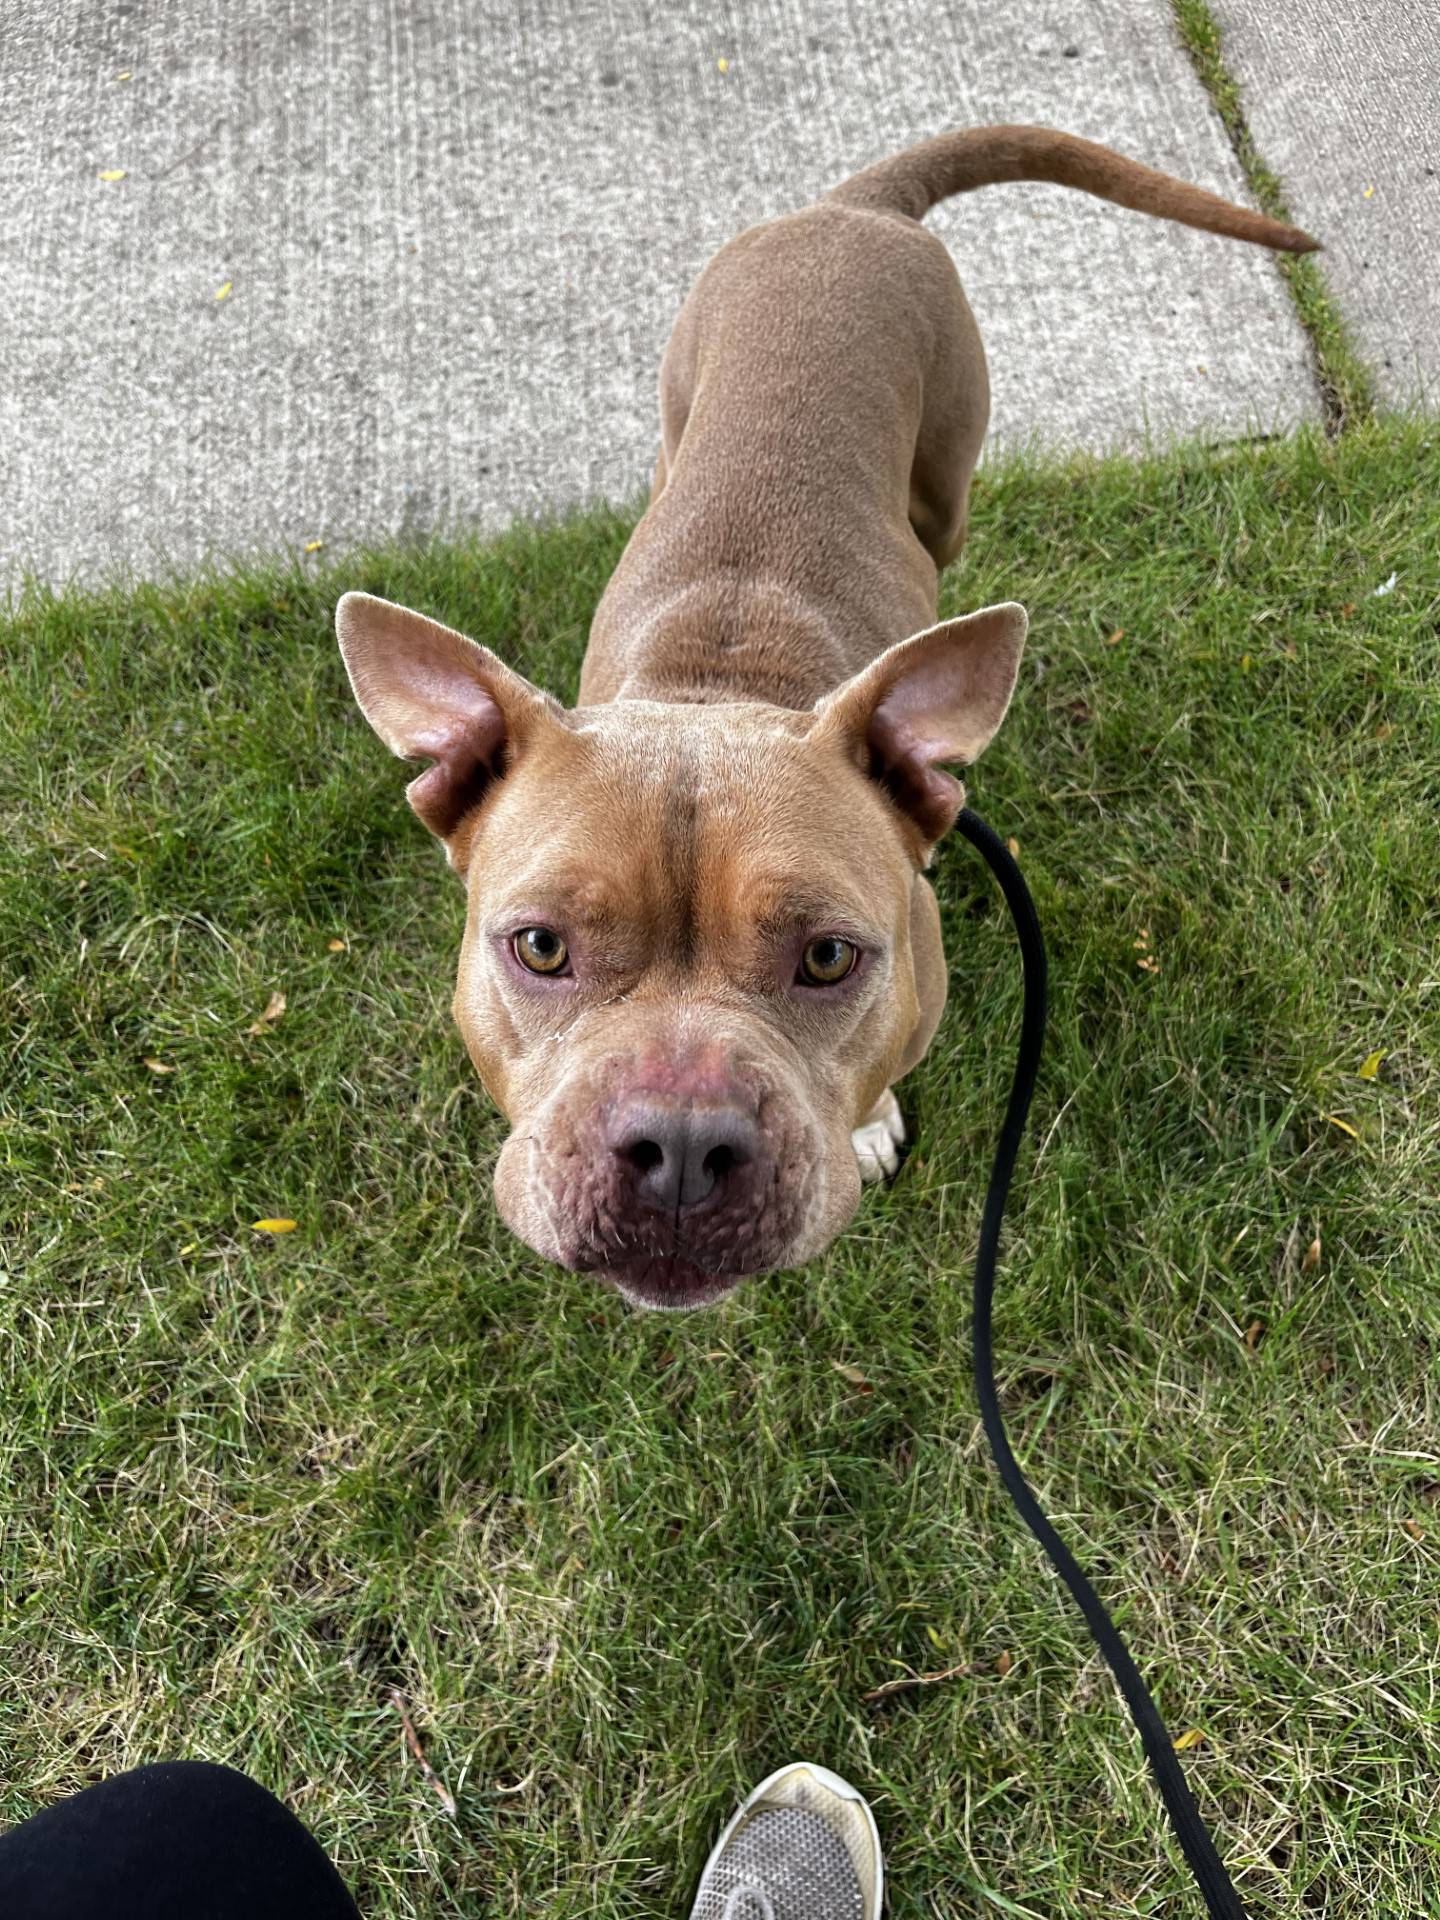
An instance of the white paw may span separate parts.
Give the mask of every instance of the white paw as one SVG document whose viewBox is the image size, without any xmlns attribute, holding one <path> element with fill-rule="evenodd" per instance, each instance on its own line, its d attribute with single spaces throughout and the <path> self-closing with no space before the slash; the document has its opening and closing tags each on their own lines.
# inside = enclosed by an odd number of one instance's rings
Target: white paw
<svg viewBox="0 0 1440 1920">
<path fill-rule="evenodd" d="M 899 1165 L 899 1148 L 905 1141 L 905 1127 L 894 1091 L 887 1089 L 866 1122 L 851 1132 L 862 1181 L 867 1184 L 875 1183 L 895 1174 Z"/>
</svg>

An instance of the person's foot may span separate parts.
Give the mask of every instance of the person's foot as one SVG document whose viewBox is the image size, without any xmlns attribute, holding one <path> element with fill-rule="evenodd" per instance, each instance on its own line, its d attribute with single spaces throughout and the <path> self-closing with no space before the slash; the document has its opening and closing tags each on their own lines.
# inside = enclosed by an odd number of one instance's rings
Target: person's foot
<svg viewBox="0 0 1440 1920">
<path fill-rule="evenodd" d="M 719 1838 L 705 1867 L 690 1920 L 878 1920 L 883 1898 L 883 1865 L 877 1830 L 867 1803 L 853 1787 L 826 1769 L 794 1762 L 768 1777 L 751 1793 Z"/>
</svg>

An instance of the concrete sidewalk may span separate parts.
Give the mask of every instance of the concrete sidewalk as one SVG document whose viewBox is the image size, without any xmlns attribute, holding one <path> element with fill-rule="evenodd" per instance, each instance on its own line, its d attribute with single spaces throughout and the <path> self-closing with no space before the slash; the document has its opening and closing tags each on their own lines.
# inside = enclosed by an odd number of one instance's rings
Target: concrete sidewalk
<svg viewBox="0 0 1440 1920">
<path fill-rule="evenodd" d="M 524 7 L 456 0 L 260 0 L 245 9 L 205 0 L 57 12 L 41 0 L 12 0 L 0 29 L 7 79 L 3 331 L 0 335 L 0 560 L 57 579 L 141 572 L 259 549 L 480 524 L 637 488 L 653 464 L 658 357 L 681 298 L 711 250 L 748 223 L 801 204 L 855 168 L 948 126 L 1008 120 L 1045 122 L 1089 135 L 1235 199 L 1248 195 L 1223 131 L 1158 0 L 850 7 L 828 0 L 687 0 L 657 11 L 631 0 L 532 0 Z M 1001 441 L 1104 448 L 1187 432 L 1223 439 L 1318 415 L 1307 343 L 1271 258 L 1051 188 L 987 189 L 932 216 L 958 261 L 993 363 L 993 434 Z"/>
<path fill-rule="evenodd" d="M 1217 0 L 1229 65 L 1244 90 L 1249 124 L 1260 150 L 1283 177 L 1297 222 L 1326 240 L 1324 272 L 1383 400 L 1393 406 L 1433 403 L 1440 394 L 1440 8 L 1407 0 L 1370 0 L 1359 8 L 1330 0 Z"/>
</svg>

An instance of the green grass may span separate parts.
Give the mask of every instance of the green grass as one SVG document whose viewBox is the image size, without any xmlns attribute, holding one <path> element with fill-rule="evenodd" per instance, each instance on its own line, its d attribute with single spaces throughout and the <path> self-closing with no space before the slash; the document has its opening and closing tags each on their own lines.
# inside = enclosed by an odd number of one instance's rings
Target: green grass
<svg viewBox="0 0 1440 1920">
<path fill-rule="evenodd" d="M 507 1239 L 487 1195 L 499 1135 L 446 1012 L 462 895 L 400 799 L 404 777 L 353 712 L 329 628 L 336 593 L 360 585 L 456 621 L 570 697 L 591 608 L 627 532 L 600 514 L 507 538 L 95 596 L 31 597 L 0 630 L 0 1035 L 0 1823 L 120 1766 L 184 1753 L 234 1761 L 290 1799 L 340 1861 L 371 1917 L 680 1915 L 710 1838 L 746 1784 L 794 1753 L 841 1768 L 872 1794 L 888 1845 L 896 1917 L 1197 1912 L 1110 1682 L 991 1476 L 967 1384 L 967 1267 L 1014 1043 L 1020 980 L 1005 914 L 979 863 L 957 842 L 937 862 L 956 991 L 933 1053 L 902 1091 L 916 1150 L 824 1261 L 692 1319 L 640 1318 Z M 1188 1770 L 1255 1916 L 1440 1914 L 1440 1450 L 1436 928 L 1440 886 L 1440 459 L 1422 422 L 1228 453 L 987 470 L 947 606 L 1022 597 L 1033 636 L 1012 718 L 971 784 L 975 804 L 1019 844 L 1053 954 L 1052 1038 L 1007 1246 L 996 1332 L 1013 1429 L 1043 1498 L 1096 1575 L 1176 1731 L 1202 1729 Z M 401 1747 L 397 1685 L 459 1810 L 450 1820 Z M 968 1674 L 872 1707 L 861 1696 L 890 1677 L 969 1662 Z M 275 988 L 289 1004 L 271 1032 L 246 1034 Z M 251 1231 L 268 1214 L 300 1223 L 282 1240 Z"/>
<path fill-rule="evenodd" d="M 1329 432 L 1337 434 L 1375 414 L 1377 403 L 1372 373 L 1357 349 L 1327 283 L 1322 255 L 1278 257 L 1276 265 L 1289 290 L 1299 319 L 1309 338 Z M 1220 118 L 1255 199 L 1263 211 L 1288 224 L 1296 224 L 1282 180 L 1258 150 L 1245 113 L 1241 90 L 1225 60 L 1221 28 L 1207 0 L 1170 0 L 1181 41 Z M 1319 232 L 1313 236 L 1324 244 L 1326 236 Z"/>
</svg>

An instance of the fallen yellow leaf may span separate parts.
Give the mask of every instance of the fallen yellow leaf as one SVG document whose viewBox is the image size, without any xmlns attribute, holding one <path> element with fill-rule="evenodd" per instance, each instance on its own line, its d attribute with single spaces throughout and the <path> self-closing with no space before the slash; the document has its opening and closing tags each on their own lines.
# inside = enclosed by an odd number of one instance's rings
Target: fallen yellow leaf
<svg viewBox="0 0 1440 1920">
<path fill-rule="evenodd" d="M 874 1390 L 872 1384 L 859 1368 L 839 1361 L 831 1361 L 834 1370 L 863 1393 L 870 1393 Z"/>
<path fill-rule="evenodd" d="M 126 169 L 112 169 L 98 172 L 97 177 L 100 181 L 108 183 L 118 182 L 127 177 Z"/>
<path fill-rule="evenodd" d="M 264 1010 L 257 1020 L 246 1029 L 247 1034 L 253 1036 L 263 1034 L 286 1012 L 287 1001 L 285 993 L 276 989 L 271 995 Z"/>
<path fill-rule="evenodd" d="M 273 1235 L 285 1234 L 296 1230 L 297 1224 L 295 1220 L 281 1217 L 263 1218 L 252 1223 L 253 1230 Z"/>
<path fill-rule="evenodd" d="M 1325 1113 L 1321 1116 L 1331 1124 L 1348 1135 L 1358 1140 L 1362 1137 L 1358 1129 L 1343 1119 L 1333 1114 Z"/>
<path fill-rule="evenodd" d="M 145 1055 L 143 1063 L 152 1073 L 159 1075 L 169 1075 L 174 1073 L 178 1070 L 175 1065 L 167 1063 L 155 1057 Z"/>
<path fill-rule="evenodd" d="M 1190 1728 L 1175 1739 L 1173 1744 L 1175 1752 L 1182 1752 L 1187 1751 L 1201 1744 L 1205 1737 L 1203 1730 L 1196 1728 Z"/>
<path fill-rule="evenodd" d="M 347 944 L 343 939 L 333 938 L 327 942 L 327 949 L 331 952 L 341 952 L 347 950 Z"/>
<path fill-rule="evenodd" d="M 1386 1051 L 1382 1049 L 1374 1051 L 1368 1055 L 1358 1070 L 1358 1077 L 1363 1080 L 1372 1080 L 1376 1079 L 1380 1065 L 1387 1056 Z"/>
<path fill-rule="evenodd" d="M 223 301 L 231 294 L 233 287 L 233 282 L 228 280 L 215 292 L 214 299 L 217 303 Z"/>
</svg>

